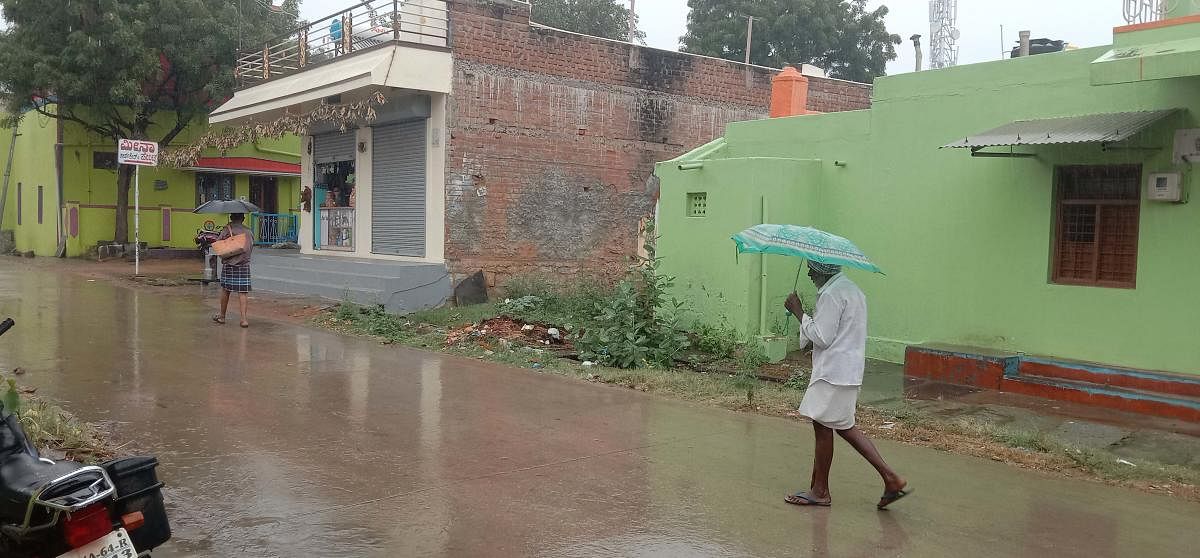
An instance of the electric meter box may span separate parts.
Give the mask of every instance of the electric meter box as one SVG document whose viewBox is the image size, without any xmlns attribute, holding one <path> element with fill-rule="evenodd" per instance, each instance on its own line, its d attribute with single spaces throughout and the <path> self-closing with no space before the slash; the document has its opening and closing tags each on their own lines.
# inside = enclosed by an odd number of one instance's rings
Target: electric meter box
<svg viewBox="0 0 1200 558">
<path fill-rule="evenodd" d="M 1147 199 L 1154 201 L 1175 202 L 1179 202 L 1183 200 L 1181 181 L 1181 174 L 1176 172 L 1174 173 L 1149 173 L 1146 187 L 1147 195 Z"/>
</svg>

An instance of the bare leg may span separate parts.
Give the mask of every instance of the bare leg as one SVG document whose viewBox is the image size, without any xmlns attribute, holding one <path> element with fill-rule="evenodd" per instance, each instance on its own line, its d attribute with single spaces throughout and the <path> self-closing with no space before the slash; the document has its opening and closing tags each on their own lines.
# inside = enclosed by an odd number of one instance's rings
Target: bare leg
<svg viewBox="0 0 1200 558">
<path fill-rule="evenodd" d="M 246 327 L 249 325 L 247 317 L 248 294 L 244 292 L 239 292 L 239 307 L 241 322 L 240 321 L 242 327 Z"/>
<path fill-rule="evenodd" d="M 885 493 L 903 489 L 907 484 L 904 479 L 888 466 L 871 440 L 857 427 L 844 430 L 839 430 L 838 434 L 866 459 L 879 473 L 885 485 Z"/>
<path fill-rule="evenodd" d="M 227 309 L 230 297 L 230 291 L 223 289 L 221 294 L 219 319 L 221 319 L 222 324 L 227 313 Z"/>
<path fill-rule="evenodd" d="M 814 498 L 824 501 L 830 500 L 829 481 L 830 470 L 832 465 L 834 446 L 833 430 L 814 421 L 813 423 L 815 440 L 814 462 L 810 495 Z"/>
</svg>

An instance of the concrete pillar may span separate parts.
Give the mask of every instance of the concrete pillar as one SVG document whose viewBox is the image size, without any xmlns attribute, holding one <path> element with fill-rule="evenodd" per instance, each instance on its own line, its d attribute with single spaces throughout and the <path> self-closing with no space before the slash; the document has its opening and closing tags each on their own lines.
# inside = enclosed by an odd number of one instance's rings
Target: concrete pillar
<svg viewBox="0 0 1200 558">
<path fill-rule="evenodd" d="M 807 114 L 808 79 L 794 67 L 788 66 L 772 79 L 772 91 L 770 107 L 770 117 L 774 118 Z"/>
</svg>

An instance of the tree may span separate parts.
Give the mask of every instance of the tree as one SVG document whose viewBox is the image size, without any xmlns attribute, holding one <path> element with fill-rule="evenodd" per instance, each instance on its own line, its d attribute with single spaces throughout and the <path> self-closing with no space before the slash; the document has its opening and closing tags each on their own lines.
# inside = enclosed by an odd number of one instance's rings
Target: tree
<svg viewBox="0 0 1200 558">
<path fill-rule="evenodd" d="M 269 8 L 264 2 L 237 0 L 79 0 L 47 2 L 43 0 L 0 0 L 8 26 L 0 35 L 0 89 L 7 93 L 7 108 L 12 115 L 28 109 L 75 124 L 90 133 L 115 141 L 121 138 L 148 139 L 167 145 L 214 104 L 227 98 L 233 87 L 233 70 L 239 44 L 257 45 L 296 26 L 297 0 L 285 0 L 282 10 Z M 123 164 L 117 173 L 114 242 L 128 242 L 128 209 L 132 167 Z M 35 96 L 57 104 L 53 111 L 43 103 L 30 103 Z"/>
<path fill-rule="evenodd" d="M 751 49 L 751 63 L 774 67 L 807 63 L 822 67 L 833 77 L 869 83 L 874 77 L 884 75 L 887 62 L 896 58 L 895 47 L 902 41 L 898 35 L 888 33 L 883 20 L 889 12 L 886 5 L 867 12 L 865 0 L 689 0 L 690 11 L 686 33 L 681 39 L 685 52 L 744 61 L 748 15 L 755 17 Z"/>
<path fill-rule="evenodd" d="M 531 20 L 551 27 L 588 35 L 623 41 L 629 39 L 630 20 L 633 16 L 628 8 L 616 0 L 531 0 Z M 644 42 L 645 33 L 637 30 L 634 39 L 639 42 Z"/>
</svg>

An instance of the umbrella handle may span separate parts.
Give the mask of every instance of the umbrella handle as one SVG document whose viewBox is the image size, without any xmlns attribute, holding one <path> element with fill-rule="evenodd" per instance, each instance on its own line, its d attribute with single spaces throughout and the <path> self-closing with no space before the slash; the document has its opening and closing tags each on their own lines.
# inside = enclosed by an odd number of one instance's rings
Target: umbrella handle
<svg viewBox="0 0 1200 558">
<path fill-rule="evenodd" d="M 798 298 L 800 298 L 802 306 L 804 303 L 803 299 L 798 292 L 798 285 L 801 272 L 803 268 L 803 262 L 798 268 L 793 287 L 793 292 L 796 293 Z"/>
</svg>

